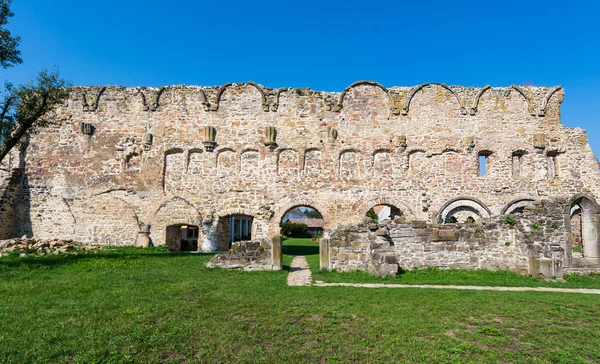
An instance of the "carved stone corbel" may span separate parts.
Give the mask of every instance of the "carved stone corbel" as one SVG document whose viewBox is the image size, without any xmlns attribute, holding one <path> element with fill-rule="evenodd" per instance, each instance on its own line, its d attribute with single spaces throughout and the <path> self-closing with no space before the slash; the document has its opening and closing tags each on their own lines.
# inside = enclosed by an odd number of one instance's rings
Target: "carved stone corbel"
<svg viewBox="0 0 600 364">
<path fill-rule="evenodd" d="M 214 127 L 210 126 L 205 126 L 204 129 L 204 138 L 203 145 L 206 151 L 208 152 L 212 152 L 216 146 L 216 130 Z"/>
<path fill-rule="evenodd" d="M 265 128 L 265 140 L 264 145 L 266 146 L 272 151 L 277 148 L 276 138 L 277 136 L 277 132 L 275 127 L 271 126 Z"/>
<path fill-rule="evenodd" d="M 150 150 L 153 143 L 153 135 L 150 133 L 145 133 L 144 135 L 143 133 L 142 142 L 143 149 L 144 151 L 148 151 Z"/>
<path fill-rule="evenodd" d="M 465 138 L 465 143 L 464 141 L 465 147 L 465 149 L 467 153 L 472 153 L 475 147 L 475 140 L 473 136 L 469 136 Z"/>
<path fill-rule="evenodd" d="M 86 135 L 91 136 L 94 134 L 95 128 L 92 124 L 88 123 L 81 123 L 81 126 L 80 126 L 82 134 Z"/>
<path fill-rule="evenodd" d="M 338 136 L 338 131 L 334 128 L 331 126 L 327 126 L 327 139 L 329 143 L 334 143 L 336 140 Z"/>
</svg>

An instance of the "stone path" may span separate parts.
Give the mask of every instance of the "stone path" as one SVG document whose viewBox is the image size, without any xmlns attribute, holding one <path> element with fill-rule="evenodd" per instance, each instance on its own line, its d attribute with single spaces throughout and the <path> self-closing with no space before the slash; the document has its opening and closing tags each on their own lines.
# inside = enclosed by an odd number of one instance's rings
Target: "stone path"
<svg viewBox="0 0 600 364">
<path fill-rule="evenodd" d="M 470 286 L 448 285 L 419 285 L 397 284 L 361 283 L 327 283 L 319 281 L 312 283 L 312 275 L 307 262 L 305 256 L 295 256 L 290 267 L 290 272 L 287 278 L 287 282 L 288 286 L 307 286 L 330 287 L 348 287 L 371 288 L 411 288 L 434 289 L 449 289 L 466 290 L 489 291 L 509 291 L 524 292 L 528 291 L 545 292 L 575 293 L 590 294 L 600 294 L 600 289 L 557 288 L 545 287 L 515 287 L 493 286 Z"/>
<path fill-rule="evenodd" d="M 312 275 L 307 262 L 304 256 L 295 256 L 291 264 L 290 269 L 291 271 L 287 278 L 287 282 L 289 286 L 306 286 L 312 284 Z"/>
<path fill-rule="evenodd" d="M 351 287 L 374 288 L 415 288 L 440 289 L 478 290 L 501 291 L 516 291 L 521 292 L 526 291 L 549 292 L 573 293 L 594 294 L 600 294 L 600 289 L 557 288 L 545 287 L 515 287 L 481 286 L 465 286 L 443 285 L 417 285 L 395 284 L 373 284 L 351 283 L 325 283 L 321 281 L 317 281 L 313 286 L 326 287 L 332 287 L 336 286 Z"/>
</svg>

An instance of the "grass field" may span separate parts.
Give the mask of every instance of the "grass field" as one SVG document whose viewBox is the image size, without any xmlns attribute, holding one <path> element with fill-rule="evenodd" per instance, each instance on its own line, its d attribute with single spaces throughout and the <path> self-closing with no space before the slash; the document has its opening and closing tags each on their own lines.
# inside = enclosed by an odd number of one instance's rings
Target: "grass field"
<svg viewBox="0 0 600 364">
<path fill-rule="evenodd" d="M 395 278 L 384 278 L 376 277 L 364 272 L 332 272 L 319 270 L 319 250 L 318 243 L 314 243 L 307 239 L 286 239 L 284 243 L 284 253 L 301 255 L 305 255 L 310 267 L 314 281 L 333 282 L 376 283 L 419 284 L 454 285 L 468 285 L 542 287 L 577 288 L 600 288 L 600 275 L 583 276 L 579 275 L 565 275 L 564 282 L 545 281 L 530 276 L 518 274 L 511 271 L 497 271 L 481 270 L 477 271 L 460 269 L 442 270 L 434 268 L 418 269 L 403 271 Z M 288 265 L 290 261 L 284 261 L 284 265 Z"/>
<path fill-rule="evenodd" d="M 421 362 L 600 362 L 600 301 L 599 296 L 561 293 L 470 291 L 414 289 L 366 289 L 346 287 L 287 287 L 286 272 L 244 272 L 204 268 L 211 255 L 170 253 L 161 249 L 122 248 L 83 255 L 18 258 L 13 256 L 0 258 L 0 361 L 5 362 L 200 362 L 258 361 L 279 362 L 363 362 L 386 361 Z M 287 255 L 315 249 L 290 240 L 284 248 Z M 288 265 L 292 256 L 286 255 L 283 262 Z M 336 273 L 320 274 L 324 277 L 335 277 Z M 308 255 L 312 265 L 314 256 Z"/>
</svg>

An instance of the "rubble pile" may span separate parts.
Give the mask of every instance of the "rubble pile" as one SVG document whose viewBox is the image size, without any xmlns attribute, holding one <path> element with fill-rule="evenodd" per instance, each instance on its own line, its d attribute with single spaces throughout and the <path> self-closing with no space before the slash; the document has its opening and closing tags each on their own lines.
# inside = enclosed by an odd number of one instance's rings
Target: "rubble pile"
<svg viewBox="0 0 600 364">
<path fill-rule="evenodd" d="M 21 253 L 22 256 L 27 255 L 31 255 L 62 254 L 79 250 L 97 250 L 102 247 L 95 245 L 89 245 L 69 240 L 51 239 L 40 239 L 23 237 L 4 240 L 0 240 L 0 256 L 5 256 L 13 252 Z"/>
</svg>

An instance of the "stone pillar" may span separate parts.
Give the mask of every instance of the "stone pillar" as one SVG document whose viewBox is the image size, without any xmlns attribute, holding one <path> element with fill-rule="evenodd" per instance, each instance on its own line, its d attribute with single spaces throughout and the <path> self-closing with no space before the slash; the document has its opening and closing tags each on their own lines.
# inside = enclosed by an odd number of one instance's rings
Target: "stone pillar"
<svg viewBox="0 0 600 364">
<path fill-rule="evenodd" d="M 214 220 L 202 220 L 202 243 L 199 249 L 203 252 L 212 252 L 217 250 L 216 241 L 217 243 L 217 225 Z M 200 235 L 199 238 L 200 241 Z"/>
<path fill-rule="evenodd" d="M 319 242 L 320 264 L 320 269 L 323 270 L 328 270 L 330 269 L 329 264 L 329 245 L 330 239 L 328 238 L 322 238 Z"/>
<path fill-rule="evenodd" d="M 135 245 L 137 247 L 141 247 L 146 248 L 150 246 L 150 239 L 149 237 L 151 225 L 141 222 L 139 224 L 139 229 L 138 234 Z"/>
<path fill-rule="evenodd" d="M 281 235 L 280 237 L 279 235 L 272 238 L 272 258 L 273 270 L 281 270 L 282 268 L 282 244 Z"/>
</svg>

